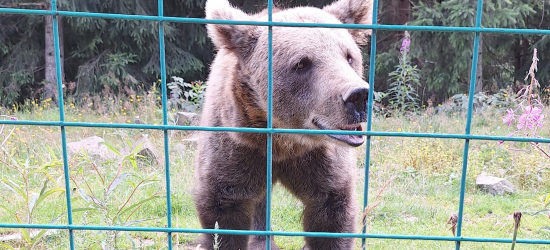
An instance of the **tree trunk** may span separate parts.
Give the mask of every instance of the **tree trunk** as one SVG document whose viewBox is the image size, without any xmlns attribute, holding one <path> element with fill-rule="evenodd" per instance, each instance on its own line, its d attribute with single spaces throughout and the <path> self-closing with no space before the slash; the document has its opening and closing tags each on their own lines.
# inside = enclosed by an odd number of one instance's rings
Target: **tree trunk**
<svg viewBox="0 0 550 250">
<path fill-rule="evenodd" d="M 411 11 L 411 6 L 409 0 L 396 0 L 398 1 L 397 6 L 397 23 L 395 24 L 402 25 L 403 25 L 410 21 Z"/>
<path fill-rule="evenodd" d="M 513 86 L 519 80 L 517 77 L 517 73 L 518 73 L 521 67 L 522 58 L 521 41 L 522 38 L 520 37 L 516 37 L 515 40 L 513 48 L 514 50 L 514 82 Z"/>
<path fill-rule="evenodd" d="M 482 58 L 483 50 L 483 38 L 481 33 L 478 35 L 480 36 L 479 43 L 478 57 L 476 73 L 476 84 L 474 93 L 479 93 L 483 91 L 483 56 Z"/>
<path fill-rule="evenodd" d="M 57 78 L 56 74 L 55 51 L 54 43 L 53 22 L 53 16 L 45 16 L 45 78 L 44 99 L 53 98 L 51 99 L 56 100 L 58 95 L 57 90 Z M 63 38 L 61 17 L 58 17 L 58 29 L 59 37 L 60 55 L 62 79 L 64 75 L 63 65 L 64 59 Z"/>
<path fill-rule="evenodd" d="M 389 6 L 392 20 L 391 24 L 399 25 L 403 25 L 410 21 L 411 11 L 411 5 L 409 0 L 392 0 Z M 388 43 L 394 43 L 404 38 L 404 32 L 392 32 L 393 38 Z"/>
</svg>

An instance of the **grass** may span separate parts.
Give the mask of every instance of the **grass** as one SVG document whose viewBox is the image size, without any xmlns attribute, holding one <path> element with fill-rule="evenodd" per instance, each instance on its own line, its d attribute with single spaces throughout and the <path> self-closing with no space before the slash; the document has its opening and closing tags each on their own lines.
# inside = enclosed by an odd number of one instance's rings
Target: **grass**
<svg viewBox="0 0 550 250">
<path fill-rule="evenodd" d="M 369 191 L 369 204 L 380 203 L 371 210 L 367 217 L 368 232 L 375 234 L 391 234 L 453 236 L 447 221 L 450 216 L 458 212 L 464 141 L 451 139 L 373 137 L 372 145 Z M 517 210 L 540 210 L 543 205 L 533 201 L 550 191 L 548 164 L 549 160 L 523 143 L 501 145 L 493 141 L 472 141 L 470 144 L 462 235 L 469 237 L 511 238 L 513 230 L 513 213 Z M 166 227 L 166 200 L 162 195 L 166 189 L 163 160 L 158 165 L 150 159 L 136 158 L 136 169 L 129 162 L 123 165 L 122 173 L 132 173 L 106 198 L 104 211 L 94 207 L 79 190 L 71 190 L 73 208 L 91 208 L 86 211 L 74 212 L 74 223 L 81 225 L 112 225 L 129 223 L 133 226 Z M 13 129 L 0 154 L 0 179 L 12 181 L 24 189 L 28 186 L 29 194 L 40 192 L 46 178 L 50 178 L 47 188 L 64 188 L 61 155 L 60 128 L 41 126 L 6 126 L 0 137 L 1 141 Z M 142 123 L 160 124 L 162 120 L 157 95 L 153 92 L 147 95 L 124 98 L 91 98 L 82 100 L 77 105 L 69 99 L 66 105 L 67 121 L 133 123 L 137 115 Z M 169 133 L 170 149 L 173 226 L 181 228 L 200 228 L 191 197 L 194 152 L 190 146 L 183 152 L 174 150 L 174 146 L 190 135 L 179 131 Z M 384 117 L 376 116 L 373 121 L 373 130 L 382 131 L 437 133 L 464 133 L 465 116 L 461 114 L 448 114 L 422 115 Z M 81 189 L 84 194 L 104 197 L 106 186 L 101 180 L 115 180 L 122 157 L 105 161 L 96 157 L 83 155 L 69 159 L 71 175 L 71 187 Z M 119 150 L 146 133 L 164 158 L 162 131 L 144 131 L 135 129 L 67 128 L 67 141 L 71 142 L 98 135 Z M 302 204 L 279 185 L 274 185 L 272 225 L 275 231 L 301 231 Z M 49 101 L 0 109 L 0 113 L 13 115 L 22 120 L 59 120 L 58 109 Z M 118 248 L 160 249 L 166 246 L 166 235 L 162 233 L 138 232 L 125 232 L 116 234 Z M 367 249 L 448 249 L 454 247 L 455 242 L 367 239 Z M 472 133 L 486 135 L 508 135 L 512 130 L 501 123 L 501 111 L 490 110 L 483 113 L 475 113 L 472 122 Z M 475 188 L 475 179 L 482 171 L 507 179 L 519 188 L 514 195 L 491 196 Z M 45 224 L 65 213 L 65 193 L 56 193 L 47 197 L 36 210 L 30 222 Z M 0 197 L 9 203 L 21 222 L 8 213 L 0 213 L 0 223 L 28 223 L 25 214 L 27 203 L 4 185 L 0 185 Z M 540 228 L 550 225 L 548 216 L 524 216 L 517 238 L 548 239 L 550 234 Z M 91 231 L 75 231 L 75 241 L 77 249 L 103 249 L 115 232 Z M 68 245 L 68 233 L 62 230 L 52 230 L 38 241 L 34 249 L 66 249 Z M 364 178 L 365 146 L 356 149 L 359 155 L 357 173 L 360 177 L 357 186 L 358 200 L 362 205 Z M 276 237 L 276 243 L 285 249 L 300 249 L 304 243 L 302 237 Z M 463 242 L 462 249 L 509 249 L 511 244 Z M 174 243 L 181 249 L 192 244 L 196 236 L 192 234 L 174 234 Z M 130 211 L 117 218 L 118 211 L 155 195 L 159 197 L 135 206 L 135 211 Z M 12 247 L 31 248 L 23 240 L 2 242 Z M 132 192 L 139 181 L 152 176 L 156 180 Z M 545 249 L 549 246 L 518 244 L 516 249 Z M 18 235 L 19 229 L 1 228 L 0 235 Z M 36 171 L 25 181 L 17 170 L 26 169 L 26 174 Z M 550 133 L 547 125 L 539 132 L 546 138 Z M 377 194 L 392 177 L 394 178 L 375 201 Z M 65 215 L 54 223 L 67 224 Z"/>
</svg>

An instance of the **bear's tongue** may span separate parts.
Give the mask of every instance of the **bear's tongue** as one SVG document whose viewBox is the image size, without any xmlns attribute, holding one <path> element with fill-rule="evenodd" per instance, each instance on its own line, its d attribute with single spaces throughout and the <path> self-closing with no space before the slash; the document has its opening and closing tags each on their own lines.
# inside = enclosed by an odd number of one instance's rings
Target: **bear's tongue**
<svg viewBox="0 0 550 250">
<path fill-rule="evenodd" d="M 346 143 L 349 145 L 357 147 L 364 143 L 365 139 L 364 136 L 360 135 L 328 135 L 336 139 Z M 362 131 L 362 128 L 360 124 L 352 124 L 350 125 L 346 125 L 342 127 L 341 126 L 341 130 L 358 131 Z"/>
<path fill-rule="evenodd" d="M 341 130 L 343 130 L 358 131 L 362 131 L 362 127 L 361 124 L 351 124 L 343 126 L 342 125 Z"/>
</svg>

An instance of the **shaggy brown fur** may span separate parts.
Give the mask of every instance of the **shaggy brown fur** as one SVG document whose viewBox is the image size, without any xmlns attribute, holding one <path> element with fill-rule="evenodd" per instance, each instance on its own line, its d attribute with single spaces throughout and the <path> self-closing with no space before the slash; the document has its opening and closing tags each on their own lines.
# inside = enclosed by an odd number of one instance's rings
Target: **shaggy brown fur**
<svg viewBox="0 0 550 250">
<path fill-rule="evenodd" d="M 362 56 L 358 46 L 365 43 L 368 30 L 355 30 L 316 28 L 273 27 L 273 127 L 278 128 L 346 130 L 361 130 L 360 122 L 365 122 L 367 111 L 366 104 L 368 85 L 362 78 Z M 355 232 L 357 210 L 354 181 L 356 160 L 353 147 L 361 145 L 364 141 L 363 136 L 275 134 L 273 138 L 273 182 L 280 182 L 304 203 L 303 226 L 305 231 L 320 232 Z M 266 158 L 266 134 L 226 132 L 201 132 L 196 159 L 196 173 L 195 202 L 202 227 L 212 229 L 217 221 L 222 229 L 265 230 Z M 201 126 L 209 126 L 266 128 L 267 124 L 267 27 L 257 26 L 210 24 L 207 31 L 218 51 L 211 68 Z M 348 23 L 371 24 L 372 0 L 340 0 L 322 9 L 303 7 L 275 11 L 272 20 L 284 22 Z M 243 20 L 267 21 L 266 12 L 250 15 L 230 6 L 227 0 L 207 0 L 206 15 L 208 19 Z M 221 248 L 230 250 L 265 249 L 265 237 L 252 236 L 221 235 Z M 352 249 L 354 240 L 349 238 L 311 238 L 306 238 L 306 249 L 314 250 L 333 249 Z M 212 249 L 213 235 L 203 235 L 202 247 Z M 271 249 L 279 249 L 273 243 Z"/>
</svg>

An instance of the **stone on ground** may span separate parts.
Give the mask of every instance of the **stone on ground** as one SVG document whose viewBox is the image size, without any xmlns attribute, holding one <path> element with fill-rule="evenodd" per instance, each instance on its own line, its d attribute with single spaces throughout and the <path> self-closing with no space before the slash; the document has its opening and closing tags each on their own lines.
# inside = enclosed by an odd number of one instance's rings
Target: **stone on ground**
<svg viewBox="0 0 550 250">
<path fill-rule="evenodd" d="M 177 112 L 176 117 L 177 115 L 177 125 L 188 126 L 194 126 L 198 125 L 199 117 L 196 113 L 186 112 Z"/>
<path fill-rule="evenodd" d="M 104 140 L 103 138 L 96 136 L 92 136 L 76 142 L 67 143 L 67 148 L 69 157 L 78 153 L 82 152 L 90 156 L 95 156 L 105 160 L 113 159 L 118 156 L 112 152 L 103 144 Z"/>
<path fill-rule="evenodd" d="M 487 192 L 493 195 L 497 195 L 512 194 L 516 192 L 517 188 L 507 180 L 502 178 L 492 176 L 488 176 L 484 171 L 476 179 L 476 186 L 478 187 L 483 191 Z"/>
<path fill-rule="evenodd" d="M 143 135 L 141 139 L 134 143 L 132 144 L 135 146 L 142 144 L 141 149 L 138 153 L 138 154 L 153 160 L 157 162 L 158 163 L 160 162 L 161 156 L 160 152 L 158 150 L 149 139 L 147 135 Z"/>
</svg>

